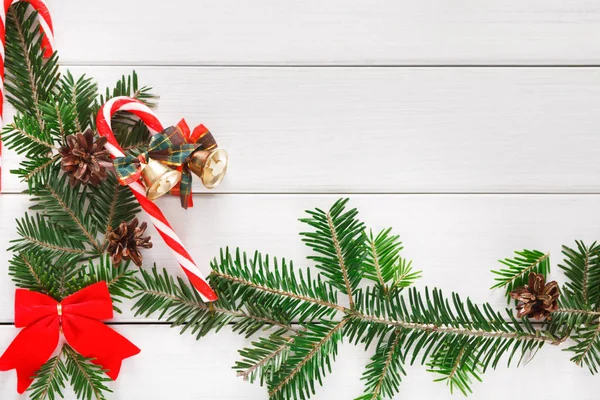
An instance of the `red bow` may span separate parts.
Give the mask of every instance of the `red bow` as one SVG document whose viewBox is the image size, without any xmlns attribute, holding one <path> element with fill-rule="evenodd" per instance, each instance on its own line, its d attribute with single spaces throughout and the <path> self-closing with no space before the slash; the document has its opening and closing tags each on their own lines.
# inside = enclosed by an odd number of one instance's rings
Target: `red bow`
<svg viewBox="0 0 600 400">
<path fill-rule="evenodd" d="M 58 345 L 61 327 L 65 338 L 69 345 L 84 357 L 93 358 L 92 362 L 107 370 L 106 374 L 113 380 L 117 379 L 121 366 L 122 360 L 137 354 L 141 351 L 128 340 L 100 321 L 113 318 L 112 303 L 106 282 L 102 281 L 87 287 L 67 297 L 60 303 L 44 294 L 24 289 L 17 289 L 15 297 L 15 327 L 24 327 L 0 358 L 0 372 L 16 368 L 18 380 L 18 392 L 23 393 L 33 381 L 32 377 L 51 356 Z"/>
</svg>

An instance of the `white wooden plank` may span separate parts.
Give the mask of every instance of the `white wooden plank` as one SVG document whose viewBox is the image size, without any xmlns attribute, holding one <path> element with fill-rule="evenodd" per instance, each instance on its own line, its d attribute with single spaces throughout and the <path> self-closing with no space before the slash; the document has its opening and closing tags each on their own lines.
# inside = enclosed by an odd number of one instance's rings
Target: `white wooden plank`
<svg viewBox="0 0 600 400">
<path fill-rule="evenodd" d="M 226 400 L 231 399 L 254 400 L 267 399 L 266 389 L 242 381 L 231 368 L 238 359 L 237 351 L 250 342 L 226 329 L 204 338 L 197 342 L 190 336 L 181 336 L 166 326 L 118 326 L 117 330 L 139 346 L 143 350 L 140 354 L 124 361 L 119 379 L 110 385 L 115 391 L 109 398 L 117 400 L 141 399 L 154 400 L 172 399 L 189 400 Z M 507 369 L 503 364 L 483 376 L 483 383 L 473 384 L 474 394 L 468 398 L 476 400 L 503 400 L 515 393 L 530 393 L 532 382 L 543 382 L 544 398 L 550 400 L 560 400 L 571 397 L 576 393 L 577 398 L 583 400 L 597 399 L 597 395 L 592 388 L 597 386 L 597 377 L 571 363 L 568 354 L 548 345 L 530 362 L 524 367 Z M 333 372 L 324 379 L 324 387 L 317 387 L 317 394 L 313 399 L 349 399 L 357 397 L 362 393 L 363 385 L 360 379 L 371 353 L 363 351 L 363 347 L 344 343 L 339 349 L 337 360 L 332 364 Z M 449 390 L 444 384 L 432 382 L 435 376 L 426 372 L 424 366 L 407 367 L 407 375 L 403 381 L 398 399 L 434 398 L 439 399 L 456 399 L 461 394 L 450 395 Z M 8 400 L 23 399 L 16 394 L 16 374 L 12 371 L 0 373 L 0 398 Z M 3 326 L 0 330 L 0 348 L 4 349 L 17 332 L 14 328 Z"/>
<path fill-rule="evenodd" d="M 579 239 L 590 242 L 600 237 L 600 230 L 590 219 L 600 207 L 600 195 L 354 195 L 350 205 L 359 208 L 363 220 L 376 231 L 390 226 L 402 236 L 405 246 L 405 256 L 413 260 L 415 268 L 423 270 L 420 286 L 441 287 L 448 294 L 454 290 L 479 302 L 489 301 L 501 310 L 507 306 L 502 293 L 488 291 L 494 279 L 489 270 L 498 266 L 497 260 L 511 256 L 513 251 L 525 248 L 551 252 L 553 267 L 553 276 L 563 282 L 557 263 L 562 260 L 559 247 L 564 244 L 573 245 L 574 240 Z M 203 271 L 208 274 L 210 260 L 218 255 L 220 248 L 228 246 L 241 248 L 251 253 L 256 250 L 276 256 L 294 260 L 298 267 L 309 265 L 305 260 L 310 251 L 301 243 L 298 233 L 307 227 L 297 219 L 304 216 L 304 210 L 317 207 L 328 208 L 338 197 L 333 195 L 214 195 L 210 196 L 196 196 L 196 206 L 186 212 L 179 208 L 177 199 L 160 199 L 159 204 Z M 0 200 L 0 249 L 6 249 L 16 234 L 14 218 L 23 214 L 28 204 L 24 195 L 1 195 Z M 180 275 L 179 267 L 152 227 L 154 248 L 144 252 L 146 269 L 155 263 Z M 13 321 L 13 283 L 7 278 L 0 280 L 0 321 Z M 0 270 L 7 271 L 10 254 L 0 253 Z M 126 303 L 124 315 L 116 317 L 122 321 L 132 321 L 132 315 Z"/>
<path fill-rule="evenodd" d="M 320 68 L 148 68 L 138 68 L 142 82 L 154 86 L 161 97 L 157 113 L 165 124 L 173 124 L 184 116 L 192 126 L 202 122 L 214 132 L 219 143 L 230 152 L 231 166 L 227 177 L 217 192 L 366 192 L 370 193 L 445 192 L 599 192 L 597 150 L 600 146 L 600 113 L 596 112 L 600 99 L 600 69 L 594 68 Z M 120 74 L 130 72 L 130 68 L 76 67 L 73 72 L 94 75 L 103 87 L 112 84 Z M 25 187 L 7 172 L 18 165 L 14 155 L 8 152 L 4 165 L 4 191 L 15 192 Z"/>
<path fill-rule="evenodd" d="M 412 1 L 408 0 L 371 0 L 289 1 L 265 0 L 248 2 L 242 0 L 200 1 L 172 0 L 167 4 L 157 0 L 144 1 L 118 0 L 66 2 L 55 0 L 49 3 L 55 23 L 57 48 L 66 62 L 84 64 L 192 64 L 196 65 L 235 64 L 319 65 L 480 64 L 596 64 L 600 61 L 600 7 L 596 2 L 587 0 L 539 0 L 524 2 L 516 0 L 466 1 L 451 4 L 443 0 Z"/>
</svg>

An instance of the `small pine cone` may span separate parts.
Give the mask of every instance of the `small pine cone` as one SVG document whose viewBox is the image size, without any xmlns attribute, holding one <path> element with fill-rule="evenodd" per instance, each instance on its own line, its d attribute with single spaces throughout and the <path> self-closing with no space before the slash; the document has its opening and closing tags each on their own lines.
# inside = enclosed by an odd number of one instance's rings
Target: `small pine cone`
<svg viewBox="0 0 600 400">
<path fill-rule="evenodd" d="M 138 227 L 139 220 L 135 217 L 129 224 L 122 222 L 119 227 L 113 230 L 107 235 L 108 245 L 108 251 L 112 259 L 114 266 L 119 266 L 122 260 L 132 260 L 136 266 L 141 267 L 143 258 L 140 252 L 141 248 L 152 249 L 152 244 L 150 241 L 150 236 L 143 237 L 148 224 L 145 222 Z"/>
<path fill-rule="evenodd" d="M 526 316 L 538 320 L 546 318 L 549 319 L 551 318 L 550 314 L 558 309 L 558 304 L 557 300 L 560 294 L 559 288 L 556 281 L 548 282 L 546 285 L 544 276 L 541 274 L 530 273 L 528 284 L 523 287 L 518 288 L 511 292 L 510 296 L 519 302 L 517 306 L 518 314 L 516 315 L 520 318 Z"/>
<path fill-rule="evenodd" d="M 60 147 L 59 152 L 62 157 L 61 164 L 62 170 L 68 174 L 70 179 L 70 184 L 74 187 L 79 181 L 85 185 L 89 184 L 96 186 L 108 178 L 106 167 L 111 164 L 110 153 L 103 148 L 107 142 L 107 138 L 101 137 L 94 142 L 94 134 L 91 129 L 87 129 L 84 133 L 77 133 L 66 137 L 66 146 Z"/>
</svg>

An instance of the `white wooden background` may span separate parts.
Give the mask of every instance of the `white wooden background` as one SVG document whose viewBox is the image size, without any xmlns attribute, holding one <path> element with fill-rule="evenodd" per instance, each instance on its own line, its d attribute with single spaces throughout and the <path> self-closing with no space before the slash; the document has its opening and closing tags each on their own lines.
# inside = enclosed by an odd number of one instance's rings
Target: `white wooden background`
<svg viewBox="0 0 600 400">
<path fill-rule="evenodd" d="M 175 198 L 158 200 L 205 272 L 220 247 L 230 245 L 292 258 L 301 264 L 308 253 L 297 236 L 302 226 L 297 220 L 308 207 L 327 207 L 341 196 L 349 196 L 372 228 L 394 227 L 405 240 L 405 253 L 424 274 L 421 285 L 437 286 L 504 307 L 503 294 L 489 292 L 492 280 L 489 270 L 515 249 L 534 248 L 551 252 L 554 266 L 560 258 L 560 244 L 600 238 L 597 217 L 600 206 L 600 3 L 593 0 L 458 0 L 335 0 L 325 1 L 264 0 L 249 2 L 241 0 L 147 0 L 62 1 L 48 0 L 55 23 L 57 44 L 64 68 L 96 77 L 101 87 L 110 86 L 119 76 L 136 68 L 144 84 L 152 85 L 161 96 L 158 113 L 165 124 L 185 117 L 191 125 L 205 123 L 231 155 L 231 166 L 224 184 L 209 194 L 198 187 L 195 208 L 184 212 Z M 152 320 L 134 319 L 130 312 L 123 313 L 116 328 L 143 349 L 140 355 L 125 362 L 112 399 L 266 399 L 265 389 L 239 380 L 231 368 L 247 341 L 225 329 L 198 342 Z M 568 354 L 548 347 L 525 367 L 490 371 L 475 388 L 473 399 L 504 399 L 520 391 L 526 396 L 539 392 L 545 399 L 597 399 L 598 378 L 570 363 Z M 370 354 L 346 343 L 316 399 L 352 399 L 361 393 L 360 377 Z M 16 166 L 19 158 L 9 152 L 4 159 L 3 193 L 0 197 L 0 250 L 16 235 L 14 218 L 27 210 L 27 197 L 18 193 L 24 188 L 7 170 Z M 398 399 L 451 398 L 448 390 L 421 367 L 410 368 Z M 4 348 L 16 333 L 12 323 L 13 286 L 7 275 L 9 254 L 2 253 L 0 260 L 0 347 Z M 179 271 L 156 234 L 154 249 L 145 253 L 146 260 Z M 14 372 L 0 374 L 0 399 L 17 399 Z"/>
</svg>

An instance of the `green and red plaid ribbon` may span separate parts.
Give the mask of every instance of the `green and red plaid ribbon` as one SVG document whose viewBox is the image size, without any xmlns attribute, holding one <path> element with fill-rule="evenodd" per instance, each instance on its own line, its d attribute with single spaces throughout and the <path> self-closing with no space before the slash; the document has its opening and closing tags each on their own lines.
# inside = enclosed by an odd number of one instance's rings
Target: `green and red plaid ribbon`
<svg viewBox="0 0 600 400">
<path fill-rule="evenodd" d="M 217 147 L 217 145 L 211 133 L 204 125 L 200 124 L 191 132 L 185 120 L 182 119 L 177 125 L 181 130 L 186 139 L 186 142 L 194 145 L 196 150 L 204 150 L 209 151 Z M 187 162 L 176 168 L 182 173 L 182 178 L 179 184 L 174 187 L 171 191 L 171 194 L 180 196 L 182 207 L 186 209 L 193 206 L 193 198 L 191 190 L 192 186 L 192 175 L 187 166 Z"/>
<path fill-rule="evenodd" d="M 217 146 L 209 131 L 204 125 L 200 125 L 191 132 L 185 120 L 182 119 L 176 126 L 169 127 L 151 137 L 147 150 L 138 156 L 117 157 L 113 161 L 116 174 L 121 185 L 128 185 L 139 180 L 144 166 L 151 159 L 157 160 L 170 167 L 179 170 L 182 174 L 182 180 L 171 190 L 171 194 L 180 196 L 182 207 L 186 209 L 193 206 L 192 189 L 192 176 L 187 166 L 188 157 L 197 149 L 209 150 Z"/>
</svg>

